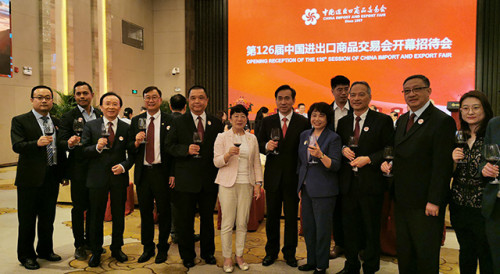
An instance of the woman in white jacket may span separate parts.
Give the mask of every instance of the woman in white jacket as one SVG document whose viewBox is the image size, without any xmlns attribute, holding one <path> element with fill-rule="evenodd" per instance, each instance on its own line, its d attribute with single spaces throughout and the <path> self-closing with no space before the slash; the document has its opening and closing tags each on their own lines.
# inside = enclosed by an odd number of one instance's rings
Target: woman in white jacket
<svg viewBox="0 0 500 274">
<path fill-rule="evenodd" d="M 246 238 L 247 226 L 252 199 L 252 196 L 259 200 L 260 196 L 262 183 L 262 170 L 257 139 L 252 133 L 245 132 L 244 128 L 247 122 L 248 116 L 248 111 L 243 105 L 237 105 L 231 108 L 230 115 L 230 120 L 232 124 L 231 130 L 219 134 L 215 142 L 214 149 L 214 165 L 219 168 L 216 183 L 219 184 L 219 199 L 222 213 L 221 234 L 222 253 L 224 258 L 224 263 L 223 268 L 224 272 L 229 273 L 233 271 L 232 250 L 232 232 L 236 220 L 236 239 L 235 243 L 236 249 L 236 263 L 241 270 L 248 270 L 249 266 L 244 261 L 242 257 Z"/>
</svg>

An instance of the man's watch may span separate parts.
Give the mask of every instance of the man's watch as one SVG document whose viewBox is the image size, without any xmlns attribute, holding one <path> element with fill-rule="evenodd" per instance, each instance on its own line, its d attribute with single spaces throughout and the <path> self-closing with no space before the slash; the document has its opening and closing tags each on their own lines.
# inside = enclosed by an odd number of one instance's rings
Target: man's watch
<svg viewBox="0 0 500 274">
<path fill-rule="evenodd" d="M 321 157 L 319 158 L 320 160 L 324 158 L 325 154 L 323 153 Z"/>
<path fill-rule="evenodd" d="M 257 185 L 262 186 L 262 184 L 263 183 L 259 182 L 254 183 Z"/>
</svg>

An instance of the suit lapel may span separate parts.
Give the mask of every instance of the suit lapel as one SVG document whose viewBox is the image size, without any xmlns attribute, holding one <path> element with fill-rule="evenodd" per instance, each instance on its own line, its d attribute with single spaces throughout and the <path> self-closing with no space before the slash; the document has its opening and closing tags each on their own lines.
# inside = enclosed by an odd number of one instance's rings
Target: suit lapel
<svg viewBox="0 0 500 274">
<path fill-rule="evenodd" d="M 369 132 L 372 128 L 372 126 L 374 123 L 374 116 L 372 112 L 373 112 L 372 110 L 368 110 L 368 112 L 365 120 L 363 124 L 363 128 L 360 128 L 360 136 L 359 143 L 361 143 L 365 138 L 369 137 Z M 364 130 L 366 127 L 367 131 Z"/>
<path fill-rule="evenodd" d="M 35 128 L 36 133 L 37 131 L 38 136 L 42 136 L 43 134 L 43 133 L 35 116 L 31 110 L 30 113 L 29 117 Z"/>
<path fill-rule="evenodd" d="M 431 103 L 427 108 L 417 119 L 409 131 L 405 134 L 406 128 L 409 118 L 409 112 L 405 113 L 405 120 L 401 121 L 402 122 L 403 122 L 398 128 L 397 132 L 396 132 L 398 139 L 396 139 L 396 145 L 406 140 L 415 133 L 427 123 L 428 123 L 432 113 L 434 109 L 434 107 Z"/>
</svg>

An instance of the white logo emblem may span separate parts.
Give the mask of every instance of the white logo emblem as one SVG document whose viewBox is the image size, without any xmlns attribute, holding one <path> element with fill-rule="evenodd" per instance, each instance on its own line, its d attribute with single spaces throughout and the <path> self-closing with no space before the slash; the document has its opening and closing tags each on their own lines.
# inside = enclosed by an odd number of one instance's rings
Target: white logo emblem
<svg viewBox="0 0 500 274">
<path fill-rule="evenodd" d="M 302 18 L 305 22 L 306 25 L 316 25 L 317 21 L 320 17 L 320 16 L 315 8 L 311 9 L 306 9 L 304 14 L 303 14 Z"/>
</svg>

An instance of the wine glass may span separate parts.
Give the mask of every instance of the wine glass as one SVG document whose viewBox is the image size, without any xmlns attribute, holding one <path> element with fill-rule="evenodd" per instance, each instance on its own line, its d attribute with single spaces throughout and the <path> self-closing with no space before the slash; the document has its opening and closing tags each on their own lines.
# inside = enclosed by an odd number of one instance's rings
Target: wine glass
<svg viewBox="0 0 500 274">
<path fill-rule="evenodd" d="M 145 117 L 142 117 L 138 119 L 138 128 L 141 132 L 142 131 L 146 133 L 147 121 Z M 146 139 L 148 138 L 146 136 L 141 143 L 141 144 L 145 144 L 147 143 Z"/>
<path fill-rule="evenodd" d="M 271 140 L 275 141 L 279 141 L 280 139 L 280 128 L 272 128 L 271 130 L 271 134 L 270 136 Z M 279 153 L 277 149 L 278 148 L 274 149 L 272 153 L 275 155 L 278 155 Z"/>
<path fill-rule="evenodd" d="M 358 145 L 356 138 L 354 136 L 350 136 L 348 142 L 348 147 L 355 153 L 355 157 L 356 157 Z M 358 170 L 358 168 L 356 167 L 352 167 L 352 169 L 355 173 L 356 174 Z"/>
<path fill-rule="evenodd" d="M 234 146 L 239 147 L 240 147 L 242 143 L 241 136 L 236 134 L 233 134 L 233 142 Z"/>
<path fill-rule="evenodd" d="M 73 129 L 75 133 L 78 137 L 81 137 L 83 131 L 84 123 L 82 119 L 80 117 L 79 119 L 75 119 L 73 123 Z M 75 145 L 78 146 L 82 146 L 82 144 L 80 141 Z"/>
<path fill-rule="evenodd" d="M 458 130 L 455 135 L 455 142 L 457 147 L 462 149 L 463 151 L 467 144 L 467 138 L 465 132 L 461 130 Z M 464 159 L 457 160 L 457 163 L 461 164 L 466 163 L 465 157 Z"/>
<path fill-rule="evenodd" d="M 110 136 L 110 132 L 108 131 L 108 127 L 103 123 L 102 122 L 101 129 L 101 137 L 104 138 L 108 139 L 108 143 L 109 142 L 109 138 L 108 137 Z M 102 149 L 109 149 L 108 145 L 107 145 Z"/>
<path fill-rule="evenodd" d="M 497 144 L 486 144 L 484 147 L 484 156 L 487 162 L 493 165 L 497 165 L 500 160 L 500 152 Z M 500 181 L 496 177 L 495 180 L 490 182 L 492 184 L 500 184 Z"/>
<path fill-rule="evenodd" d="M 200 146 L 200 151 L 201 149 L 201 145 L 203 140 L 202 139 L 201 135 L 196 131 L 193 134 L 193 143 L 199 146 Z M 200 154 L 196 154 L 198 155 L 194 155 L 193 158 L 202 158 Z"/>
<path fill-rule="evenodd" d="M 55 129 L 53 125 L 47 121 L 46 120 L 43 124 L 43 129 L 45 137 L 46 136 L 51 136 L 55 133 Z M 52 142 L 47 146 L 50 146 L 54 152 L 55 148 L 55 147 L 53 142 Z M 55 162 L 57 155 L 56 153 L 53 153 L 52 157 L 54 162 L 52 163 L 56 163 Z"/>
<path fill-rule="evenodd" d="M 313 134 L 312 133 L 309 137 L 308 142 L 308 147 L 312 149 L 314 148 L 317 141 L 317 137 Z M 310 159 L 308 163 L 309 164 L 317 164 L 318 162 L 316 161 L 314 156 L 310 155 Z"/>
<path fill-rule="evenodd" d="M 384 149 L 383 156 L 385 160 L 389 165 L 394 158 L 394 151 L 392 146 L 386 146 Z M 390 172 L 392 171 L 390 171 L 387 173 L 382 174 L 386 177 L 391 177 L 394 175 Z"/>
</svg>

